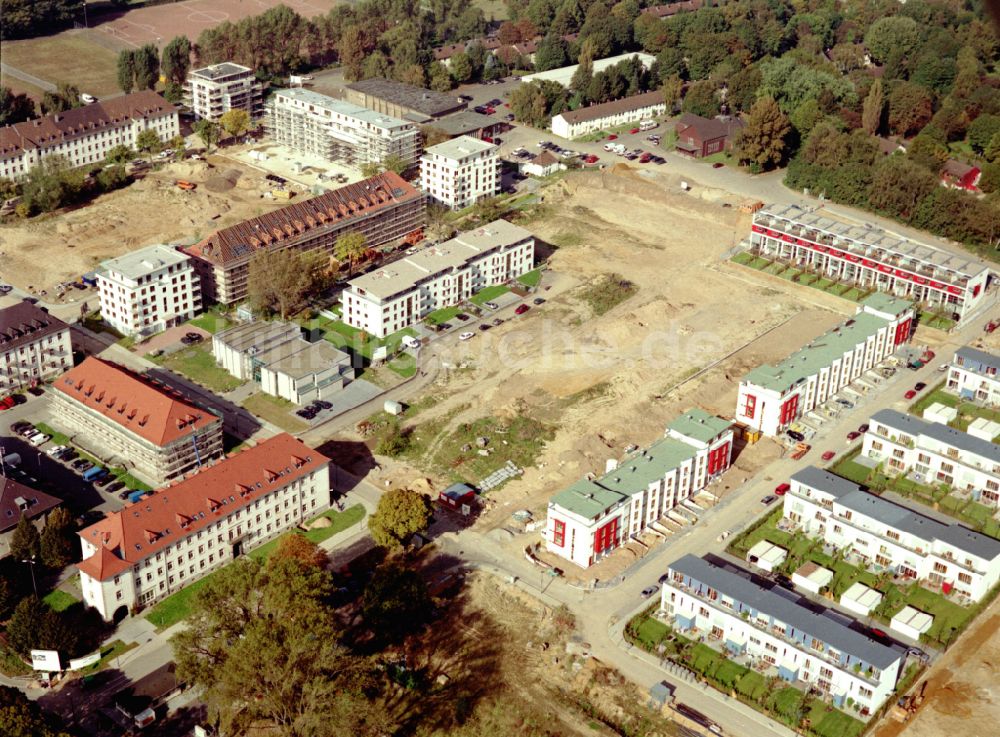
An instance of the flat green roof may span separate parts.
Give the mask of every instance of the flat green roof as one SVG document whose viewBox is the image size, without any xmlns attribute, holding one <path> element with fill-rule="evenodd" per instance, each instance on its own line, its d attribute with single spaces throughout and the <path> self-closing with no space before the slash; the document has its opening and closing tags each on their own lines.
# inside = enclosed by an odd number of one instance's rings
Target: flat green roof
<svg viewBox="0 0 1000 737">
<path fill-rule="evenodd" d="M 860 312 L 852 319 L 834 328 L 802 348 L 777 365 L 762 365 L 752 370 L 744 377 L 744 381 L 778 392 L 783 392 L 807 377 L 817 373 L 822 368 L 830 365 L 849 350 L 864 342 L 890 322 L 867 312 Z"/>
<path fill-rule="evenodd" d="M 892 314 L 897 316 L 906 310 L 912 307 L 912 303 L 904 299 L 898 298 L 888 294 L 880 292 L 874 292 L 860 303 L 864 306 L 868 306 L 878 311 Z"/>
<path fill-rule="evenodd" d="M 614 505 L 622 501 L 626 498 L 623 494 L 603 488 L 597 483 L 587 480 L 580 480 L 552 497 L 551 502 L 571 512 L 588 519 L 592 519 L 598 516 Z"/>
<path fill-rule="evenodd" d="M 710 414 L 699 408 L 693 408 L 683 414 L 668 425 L 668 429 L 690 437 L 701 442 L 708 443 L 731 426 L 732 422 Z"/>
</svg>

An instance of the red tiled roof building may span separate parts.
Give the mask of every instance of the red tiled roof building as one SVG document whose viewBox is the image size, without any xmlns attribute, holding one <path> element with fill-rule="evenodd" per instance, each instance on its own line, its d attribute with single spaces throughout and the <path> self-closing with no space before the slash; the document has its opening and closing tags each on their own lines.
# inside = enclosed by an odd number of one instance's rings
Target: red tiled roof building
<svg viewBox="0 0 1000 737">
<path fill-rule="evenodd" d="M 98 610 L 106 620 L 119 619 L 136 607 L 144 607 L 174 593 L 238 557 L 326 510 L 330 504 L 329 459 L 285 432 L 218 461 L 178 483 L 160 489 L 79 532 L 83 561 L 78 565 L 84 601 Z"/>
<path fill-rule="evenodd" d="M 70 435 L 74 443 L 88 449 L 108 463 L 124 466 L 132 473 L 154 485 L 178 478 L 222 455 L 222 420 L 215 414 L 192 403 L 171 388 L 116 364 L 91 356 L 55 381 L 52 387 L 54 422 Z"/>
</svg>

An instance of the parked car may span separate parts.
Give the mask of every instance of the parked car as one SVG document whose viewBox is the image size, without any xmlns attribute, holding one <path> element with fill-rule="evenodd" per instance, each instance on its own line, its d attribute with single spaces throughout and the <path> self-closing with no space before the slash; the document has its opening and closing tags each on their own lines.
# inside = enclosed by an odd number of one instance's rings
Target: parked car
<svg viewBox="0 0 1000 737">
<path fill-rule="evenodd" d="M 94 465 L 84 458 L 80 458 L 72 463 L 71 466 L 73 469 L 78 471 L 86 465 Z"/>
<path fill-rule="evenodd" d="M 490 329 L 491 326 L 487 323 L 483 323 L 478 326 L 478 330 L 482 331 L 486 331 Z"/>
<path fill-rule="evenodd" d="M 857 431 L 860 433 L 864 433 L 868 431 L 869 427 L 870 426 L 866 423 L 859 426 Z"/>
<path fill-rule="evenodd" d="M 74 460 L 78 458 L 79 454 L 76 450 L 72 448 L 68 448 L 59 456 L 58 460 L 64 463 L 69 463 Z"/>
<path fill-rule="evenodd" d="M 593 154 L 588 154 L 590 155 L 585 156 L 583 160 L 585 164 L 593 164 L 599 161 L 599 157 Z"/>
<path fill-rule="evenodd" d="M 15 429 L 15 432 L 22 437 L 26 438 L 36 432 L 35 426 L 31 422 L 26 422 L 19 429 Z"/>
<path fill-rule="evenodd" d="M 499 326 L 505 322 L 504 319 L 499 318 L 495 318 L 492 322 L 493 327 L 494 326 Z"/>
<path fill-rule="evenodd" d="M 88 471 L 95 467 L 93 463 L 84 459 L 80 459 L 83 461 L 82 465 L 76 466 L 78 465 L 74 464 L 75 469 L 79 475 L 84 475 Z"/>
<path fill-rule="evenodd" d="M 0 294 L 4 295 L 10 293 L 13 289 L 12 285 L 4 284 L 0 284 Z"/>
<path fill-rule="evenodd" d="M 908 390 L 904 395 L 905 399 L 909 400 L 913 399 L 916 395 L 917 392 L 913 390 Z"/>
<path fill-rule="evenodd" d="M 475 333 L 471 331 L 462 332 L 459 336 L 459 340 L 464 341 L 469 340 L 475 336 Z"/>
<path fill-rule="evenodd" d="M 914 387 L 915 391 L 919 392 L 926 388 L 926 383 L 922 382 L 917 382 Z"/>
<path fill-rule="evenodd" d="M 455 315 L 455 318 L 462 322 L 466 322 L 470 319 L 469 315 L 463 313 L 459 313 Z"/>
<path fill-rule="evenodd" d="M 122 500 L 122 501 L 126 501 L 131 493 L 131 489 L 126 489 L 118 493 L 118 498 Z"/>
<path fill-rule="evenodd" d="M 943 363 L 938 367 L 937 371 L 940 372 L 947 372 L 950 367 L 951 366 L 947 363 Z"/>
<path fill-rule="evenodd" d="M 634 128 L 630 129 L 629 133 L 633 135 L 637 134 L 641 131 L 640 130 L 639 128 Z"/>
<path fill-rule="evenodd" d="M 16 434 L 20 435 L 25 430 L 29 428 L 34 429 L 34 426 L 29 422 L 22 420 L 20 420 L 13 423 L 10 429 Z"/>
<path fill-rule="evenodd" d="M 547 301 L 543 298 L 541 297 L 537 297 L 533 299 L 533 304 L 537 306 L 537 305 L 541 305 L 545 303 Z"/>
<path fill-rule="evenodd" d="M 484 303 L 485 307 L 491 310 L 498 310 L 500 306 L 496 303 L 492 301 L 488 301 Z"/>
<path fill-rule="evenodd" d="M 34 396 L 40 396 L 44 394 L 44 389 L 39 386 L 32 386 L 26 390 Z"/>
<path fill-rule="evenodd" d="M 776 501 L 777 497 L 774 495 L 768 494 L 759 501 L 762 505 L 766 506 Z"/>
<path fill-rule="evenodd" d="M 0 400 L 0 411 L 5 410 L 12 408 L 16 405 L 16 402 L 12 396 L 6 396 Z"/>
<path fill-rule="evenodd" d="M 792 439 L 799 442 L 804 441 L 805 437 L 802 433 L 797 431 L 791 430 L 787 430 L 786 433 L 787 436 Z"/>
<path fill-rule="evenodd" d="M 194 332 L 188 332 L 181 338 L 181 342 L 186 345 L 191 345 L 200 342 L 204 339 L 202 335 L 198 333 Z"/>
<path fill-rule="evenodd" d="M 829 450 L 823 453 L 821 457 L 823 461 L 827 461 L 832 460 L 835 456 L 835 451 Z"/>
<path fill-rule="evenodd" d="M 50 436 L 40 432 L 35 433 L 35 434 L 28 437 L 28 442 L 37 447 L 42 445 L 50 439 Z"/>
<path fill-rule="evenodd" d="M 659 592 L 659 586 L 648 586 L 641 591 L 640 594 L 643 598 L 649 598 Z"/>
<path fill-rule="evenodd" d="M 607 138 L 607 140 L 612 141 L 617 140 L 618 136 L 615 134 L 610 134 Z"/>
<path fill-rule="evenodd" d="M 115 477 L 110 475 L 106 475 L 99 477 L 93 481 L 93 485 L 98 488 L 100 488 L 109 485 L 113 481 Z"/>
<path fill-rule="evenodd" d="M 720 162 L 714 162 L 712 166 L 713 169 L 716 169 L 724 167 L 724 164 Z"/>
<path fill-rule="evenodd" d="M 325 400 L 317 399 L 313 404 L 318 406 L 323 409 L 327 410 L 332 409 L 333 405 L 329 402 Z"/>
<path fill-rule="evenodd" d="M 854 409 L 854 404 L 848 400 L 840 398 L 837 398 L 835 401 L 839 404 L 848 409 Z"/>
<path fill-rule="evenodd" d="M 786 482 L 787 483 L 782 483 L 777 486 L 774 491 L 775 495 L 781 496 L 786 494 L 790 489 L 790 484 Z"/>
<path fill-rule="evenodd" d="M 68 449 L 68 446 L 62 445 L 58 445 L 51 448 L 46 452 L 48 456 L 53 457 L 57 457 L 61 455 L 64 451 Z"/>
<path fill-rule="evenodd" d="M 515 315 L 521 315 L 527 312 L 531 308 L 526 304 L 520 304 L 515 310 Z"/>
<path fill-rule="evenodd" d="M 114 481 L 108 485 L 105 490 L 106 492 L 111 494 L 115 494 L 126 486 L 122 481 Z"/>
</svg>

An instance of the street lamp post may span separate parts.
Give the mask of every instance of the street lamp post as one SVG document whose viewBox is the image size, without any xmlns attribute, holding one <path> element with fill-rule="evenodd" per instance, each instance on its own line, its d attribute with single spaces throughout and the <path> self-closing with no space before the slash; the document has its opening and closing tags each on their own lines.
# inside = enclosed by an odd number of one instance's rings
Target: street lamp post
<svg viewBox="0 0 1000 737">
<path fill-rule="evenodd" d="M 36 581 L 33 568 L 35 561 L 35 557 L 33 556 L 27 559 L 22 559 L 21 562 L 28 564 L 30 570 L 34 593 L 37 599 L 38 594 Z"/>
</svg>

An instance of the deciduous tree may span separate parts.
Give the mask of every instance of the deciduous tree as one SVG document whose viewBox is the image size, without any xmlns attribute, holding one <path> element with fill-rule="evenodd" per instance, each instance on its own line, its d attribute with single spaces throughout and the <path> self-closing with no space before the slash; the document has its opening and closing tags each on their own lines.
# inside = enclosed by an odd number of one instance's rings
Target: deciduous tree
<svg viewBox="0 0 1000 737">
<path fill-rule="evenodd" d="M 1000 116 L 988 114 L 983 114 L 976 118 L 969 126 L 967 132 L 967 139 L 974 150 L 980 153 L 984 153 L 989 146 L 991 141 L 1000 131 Z"/>
<path fill-rule="evenodd" d="M 366 238 L 361 232 L 355 231 L 351 231 L 340 236 L 337 240 L 334 246 L 334 255 L 340 263 L 347 262 L 349 265 L 349 273 L 353 274 L 356 264 L 360 258 L 364 256 L 368 249 Z"/>
<path fill-rule="evenodd" d="M 917 132 L 930 121 L 932 114 L 932 99 L 930 93 L 924 88 L 914 83 L 902 81 L 894 84 L 889 96 L 888 121 L 890 129 L 898 135 L 907 136 Z"/>
<path fill-rule="evenodd" d="M 124 49 L 119 53 L 117 61 L 117 82 L 121 90 L 126 94 L 131 93 L 136 87 L 135 83 L 136 61 L 134 49 Z"/>
<path fill-rule="evenodd" d="M 177 36 L 167 43 L 164 47 L 161 54 L 160 68 L 168 83 L 172 82 L 179 85 L 185 81 L 190 66 L 191 50 L 191 44 L 187 36 Z"/>
<path fill-rule="evenodd" d="M 154 129 L 150 128 L 146 128 L 139 133 L 136 137 L 135 145 L 138 150 L 147 153 L 159 151 L 162 146 L 162 142 Z"/>
<path fill-rule="evenodd" d="M 897 15 L 880 18 L 871 25 L 865 35 L 865 44 L 873 59 L 878 62 L 886 62 L 894 52 L 905 56 L 911 53 L 919 42 L 920 30 L 916 22 L 912 18 Z"/>
<path fill-rule="evenodd" d="M 299 309 L 305 300 L 319 284 L 324 266 L 321 255 L 297 252 L 289 249 L 263 251 L 254 256 L 249 263 L 248 284 L 248 298 L 254 307 L 261 310 L 274 310 L 283 320 Z"/>
<path fill-rule="evenodd" d="M 115 164 L 121 164 L 126 163 L 134 158 L 135 154 L 134 150 L 123 144 L 119 144 L 109 150 L 105 160 L 110 163 Z"/>
<path fill-rule="evenodd" d="M 154 90 L 159 77 L 159 54 L 155 44 L 150 43 L 142 46 L 134 52 L 135 90 Z"/>
<path fill-rule="evenodd" d="M 205 145 L 207 150 L 211 151 L 212 147 L 218 142 L 220 133 L 219 125 L 211 120 L 204 119 L 198 121 L 193 127 L 195 132 L 199 138 Z"/>
<path fill-rule="evenodd" d="M 0 89 L 0 126 L 11 125 L 28 120 L 36 116 L 35 102 L 24 93 L 15 94 L 9 87 L 3 86 Z"/>
<path fill-rule="evenodd" d="M 22 515 L 10 540 L 10 556 L 16 560 L 27 560 L 39 557 L 41 552 L 39 531 L 26 515 Z"/>
<path fill-rule="evenodd" d="M 430 612 L 431 603 L 426 585 L 421 577 L 415 571 L 395 563 L 386 563 L 378 568 L 365 588 L 361 602 L 362 617 L 368 629 L 381 641 L 387 643 L 397 642 L 414 631 L 425 622 Z"/>
<path fill-rule="evenodd" d="M 273 555 L 276 560 L 289 559 L 297 561 L 305 565 L 324 569 L 328 562 L 328 556 L 324 550 L 301 534 L 296 532 L 292 532 L 282 537 Z"/>
<path fill-rule="evenodd" d="M 786 153 L 786 140 L 791 128 L 788 118 L 780 109 L 774 99 L 767 97 L 763 97 L 755 103 L 748 116 L 745 127 L 738 136 L 737 145 L 741 160 L 749 162 L 751 168 L 765 170 L 778 165 L 782 162 Z"/>
<path fill-rule="evenodd" d="M 0 686 L 0 733 L 7 737 L 70 737 L 58 722 L 56 718 L 43 712 L 36 702 L 30 700 L 18 689 L 8 686 Z"/>
<path fill-rule="evenodd" d="M 229 136 L 238 137 L 249 130 L 251 122 L 249 113 L 246 110 L 233 108 L 227 111 L 220 116 L 219 121 L 220 126 Z"/>
<path fill-rule="evenodd" d="M 375 512 L 369 518 L 369 529 L 376 544 L 388 548 L 396 548 L 402 546 L 414 533 L 421 532 L 427 528 L 431 515 L 430 501 L 423 494 L 407 489 L 394 489 L 384 493 L 380 499 Z"/>
<path fill-rule="evenodd" d="M 75 525 L 72 513 L 65 507 L 60 506 L 50 512 L 40 538 L 40 553 L 42 563 L 49 568 L 60 569 L 73 562 L 78 546 L 74 533 Z"/>
<path fill-rule="evenodd" d="M 697 81 L 690 85 L 684 97 L 681 107 L 682 111 L 708 118 L 712 118 L 719 113 L 720 104 L 716 94 L 716 86 L 714 82 L 708 81 Z"/>
<path fill-rule="evenodd" d="M 83 104 L 80 99 L 80 91 L 76 86 L 65 82 L 59 82 L 55 92 L 47 91 L 43 94 L 41 105 L 42 112 L 46 114 L 62 112 L 68 110 L 79 107 Z"/>
<path fill-rule="evenodd" d="M 885 108 L 885 100 L 882 81 L 877 78 L 873 83 L 863 103 L 862 126 L 866 133 L 870 135 L 878 135 L 881 131 L 883 123 Z"/>
</svg>

